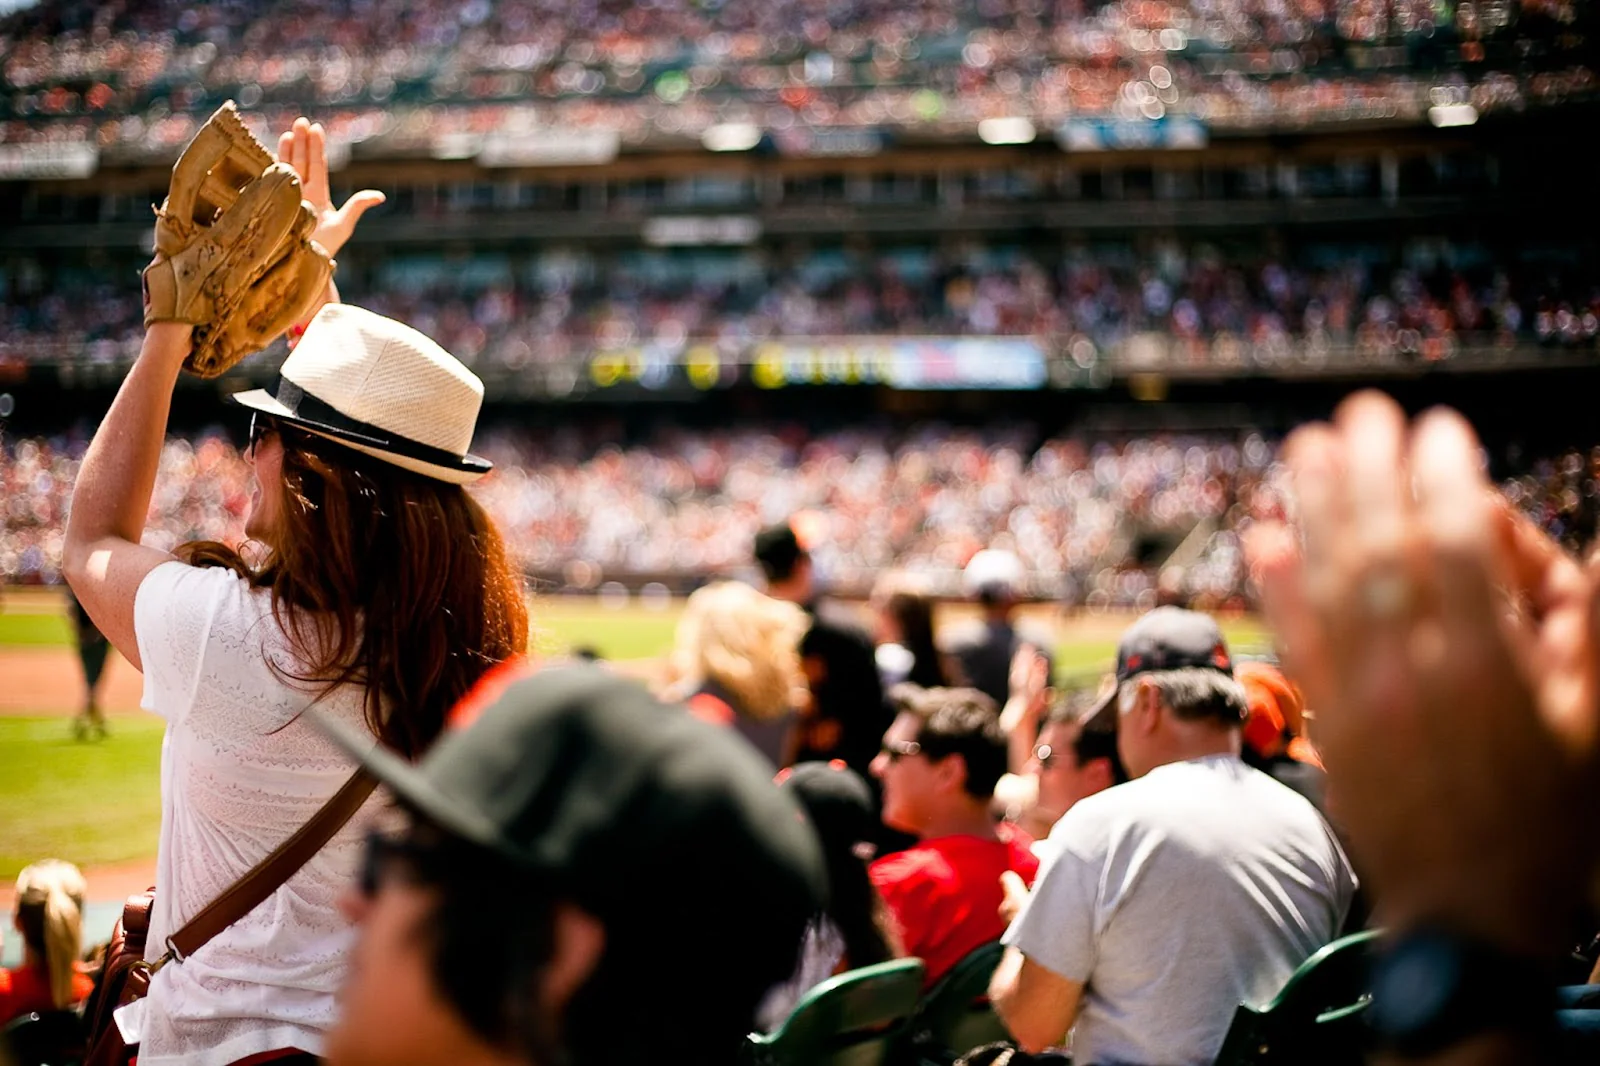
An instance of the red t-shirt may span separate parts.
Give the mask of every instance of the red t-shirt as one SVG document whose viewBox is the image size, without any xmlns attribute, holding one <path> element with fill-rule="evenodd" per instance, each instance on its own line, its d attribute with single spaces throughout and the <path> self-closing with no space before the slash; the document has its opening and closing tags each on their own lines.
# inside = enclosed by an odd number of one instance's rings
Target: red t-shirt
<svg viewBox="0 0 1600 1066">
<path fill-rule="evenodd" d="M 1001 872 L 1012 869 L 1030 886 L 1039 868 L 1028 836 L 1010 825 L 1001 825 L 999 842 L 966 835 L 928 839 L 905 851 L 872 862 L 869 875 L 895 919 L 907 955 L 923 958 L 926 968 L 925 985 L 931 985 L 966 955 L 983 944 L 1000 939 L 1006 927 L 998 912 L 1004 896 L 999 880 Z"/>
<path fill-rule="evenodd" d="M 0 969 L 0 1025 L 29 1012 L 47 1012 L 55 1010 L 46 974 L 39 969 L 20 967 L 14 969 Z M 93 980 L 80 970 L 73 975 L 73 1006 L 87 997 L 93 989 Z"/>
</svg>

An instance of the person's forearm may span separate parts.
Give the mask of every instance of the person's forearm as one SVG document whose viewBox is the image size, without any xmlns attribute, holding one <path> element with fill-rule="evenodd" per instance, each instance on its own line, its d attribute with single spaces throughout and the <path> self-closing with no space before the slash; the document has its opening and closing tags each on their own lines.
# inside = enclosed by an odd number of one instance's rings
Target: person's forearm
<svg viewBox="0 0 1600 1066">
<path fill-rule="evenodd" d="M 157 323 L 148 328 L 141 351 L 90 444 L 76 479 L 65 537 L 65 560 L 69 577 L 87 564 L 87 553 L 96 542 L 110 537 L 139 543 L 153 491 L 170 408 L 171 393 L 190 346 L 191 326 L 179 323 Z"/>
<path fill-rule="evenodd" d="M 1030 713 L 1026 697 L 1013 697 L 1002 710 L 1001 723 L 1007 737 L 1007 771 L 1018 776 L 1026 774 L 1028 764 L 1031 759 L 1038 732 L 1038 716 Z"/>
</svg>

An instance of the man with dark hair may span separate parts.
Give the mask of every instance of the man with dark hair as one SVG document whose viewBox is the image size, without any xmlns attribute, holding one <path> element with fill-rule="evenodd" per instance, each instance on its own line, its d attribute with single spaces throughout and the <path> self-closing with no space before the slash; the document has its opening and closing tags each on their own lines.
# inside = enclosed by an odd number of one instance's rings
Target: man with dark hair
<svg viewBox="0 0 1600 1066">
<path fill-rule="evenodd" d="M 343 909 L 362 926 L 337 1025 L 324 1054 L 331 1065 L 502 1063 L 581 1066 L 614 1062 L 734 1063 L 763 993 L 792 971 L 804 927 L 821 903 L 825 882 L 819 846 L 798 805 L 773 784 L 768 768 L 734 735 L 657 701 L 635 684 L 594 666 L 573 666 L 526 677 L 490 676 L 498 690 L 470 697 L 463 707 L 488 706 L 446 736 L 415 766 L 334 725 L 329 731 L 392 791 L 409 818 L 401 834 L 371 836 L 358 892 L 348 893 Z"/>
<path fill-rule="evenodd" d="M 865 776 L 891 715 L 885 703 L 871 638 L 844 613 L 819 599 L 811 555 L 791 522 L 760 531 L 755 540 L 753 553 L 765 576 L 768 595 L 797 604 L 806 610 L 811 623 L 799 646 L 802 664 L 813 700 L 812 712 L 806 717 L 796 761 L 840 759 Z"/>
<path fill-rule="evenodd" d="M 1026 835 L 1007 825 L 996 825 L 989 812 L 994 788 L 1006 768 L 1006 746 L 995 704 L 984 694 L 972 689 L 925 689 L 900 684 L 890 691 L 898 713 L 882 741 L 882 750 L 872 763 L 872 772 L 883 784 L 883 819 L 888 826 L 919 838 L 916 845 L 872 863 L 871 877 L 894 917 L 907 953 L 925 960 L 930 985 L 973 949 L 998 938 L 1005 929 L 998 912 L 1003 899 L 1000 877 L 1008 869 L 1030 883 L 1039 866 Z"/>
<path fill-rule="evenodd" d="M 1119 754 L 1132 780 L 1076 802 L 1052 829 L 1038 881 L 1004 938 L 1009 948 L 991 983 L 991 998 L 1020 1045 L 1033 1052 L 1061 1043 L 1074 1023 L 1073 1058 L 1080 1061 L 1181 1066 L 1213 1062 L 1239 1002 L 1267 1003 L 1304 959 L 1339 935 L 1356 885 L 1348 863 L 1330 828 L 1304 798 L 1240 761 L 1240 731 L 1248 709 L 1219 628 L 1207 615 L 1163 606 L 1145 615 L 1125 632 L 1118 650 L 1116 683 L 1084 728 L 1107 728 L 1114 722 Z"/>
<path fill-rule="evenodd" d="M 963 571 L 963 592 L 982 609 L 981 625 L 956 626 L 946 640 L 949 672 L 957 683 L 981 690 L 1002 707 L 1007 702 L 1013 661 L 1021 647 L 1030 646 L 1046 660 L 1046 679 L 1053 675 L 1049 638 L 1045 634 L 1021 631 L 1016 624 L 1016 610 L 1021 597 L 1024 578 L 1023 563 L 1013 552 L 997 549 L 986 549 L 975 553 Z"/>
</svg>

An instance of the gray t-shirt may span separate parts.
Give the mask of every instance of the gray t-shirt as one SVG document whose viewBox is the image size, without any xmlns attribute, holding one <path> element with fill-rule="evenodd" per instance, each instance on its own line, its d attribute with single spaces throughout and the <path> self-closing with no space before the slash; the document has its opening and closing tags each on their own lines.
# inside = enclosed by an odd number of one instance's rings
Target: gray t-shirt
<svg viewBox="0 0 1600 1066">
<path fill-rule="evenodd" d="M 1239 1003 L 1263 1004 L 1277 994 L 1299 964 L 1338 935 L 1355 887 L 1355 877 L 1330 828 L 1305 798 L 1231 756 L 1218 755 L 1162 766 L 1143 777 L 1080 801 L 1055 825 L 1045 846 L 1043 864 L 1029 900 L 1003 939 L 1033 961 L 1085 986 L 1073 1039 L 1073 1062 L 1101 1066 L 1204 1066 L 1213 1062 Z"/>
</svg>

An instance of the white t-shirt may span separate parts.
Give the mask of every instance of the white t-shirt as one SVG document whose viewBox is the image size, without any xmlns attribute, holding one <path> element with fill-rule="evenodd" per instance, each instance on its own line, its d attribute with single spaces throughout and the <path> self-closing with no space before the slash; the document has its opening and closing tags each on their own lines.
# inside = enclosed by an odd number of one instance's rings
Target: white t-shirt
<svg viewBox="0 0 1600 1066">
<path fill-rule="evenodd" d="M 1263 1004 L 1276 995 L 1301 962 L 1339 935 L 1356 883 L 1342 849 L 1322 817 L 1303 797 L 1232 756 L 1220 755 L 1171 764 L 1076 803 L 1052 830 L 1036 884 L 1003 940 L 1046 969 L 1086 985 L 1073 1036 L 1073 1062 L 1103 1066 L 1205 1066 L 1213 1062 L 1239 1003 Z"/>
<path fill-rule="evenodd" d="M 166 950 L 165 939 L 307 822 L 355 768 L 302 714 L 317 691 L 274 674 L 267 660 L 296 671 L 284 638 L 272 616 L 269 591 L 255 590 L 230 571 L 173 562 L 156 567 L 139 586 L 135 602 L 135 631 L 144 674 L 143 707 L 167 718 L 161 765 L 162 810 L 154 905 L 146 958 L 153 961 Z M 335 1018 L 335 994 L 342 983 L 355 932 L 336 907 L 337 896 L 352 883 L 366 826 L 382 801 L 375 797 L 317 855 L 264 902 L 182 962 L 168 964 L 154 976 L 143 1012 L 141 1066 L 220 1066 L 253 1054 L 289 1046 L 317 1054 Z M 362 688 L 344 685 L 317 704 L 328 713 L 351 724 L 363 722 Z"/>
</svg>

